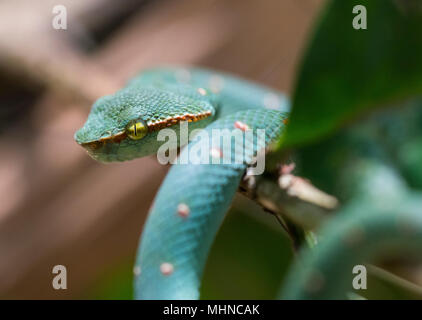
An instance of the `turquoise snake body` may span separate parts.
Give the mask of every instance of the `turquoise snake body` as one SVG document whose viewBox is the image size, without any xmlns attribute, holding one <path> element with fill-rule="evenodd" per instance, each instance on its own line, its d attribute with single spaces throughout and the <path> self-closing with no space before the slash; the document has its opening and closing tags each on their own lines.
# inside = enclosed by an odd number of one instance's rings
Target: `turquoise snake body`
<svg viewBox="0 0 422 320">
<path fill-rule="evenodd" d="M 231 163 L 223 164 L 173 165 L 157 195 L 142 234 L 136 265 L 138 272 L 135 282 L 136 299 L 199 299 L 199 290 L 202 273 L 210 247 L 249 162 L 259 149 L 276 140 L 282 132 L 287 115 L 288 102 L 283 94 L 234 77 L 200 69 L 157 69 L 145 71 L 114 95 L 101 98 L 94 105 L 86 123 L 75 135 L 77 142 L 85 147 L 94 159 L 105 162 L 125 160 L 156 153 L 161 143 L 157 141 L 157 127 L 162 128 L 169 126 L 179 133 L 180 121 L 188 119 L 190 131 L 196 128 L 205 128 L 209 132 L 214 129 L 259 129 L 265 129 L 265 145 L 258 145 L 258 139 L 247 140 L 245 135 L 245 154 L 243 163 L 235 163 L 236 143 L 232 144 Z M 139 120 L 148 126 L 148 134 L 140 140 L 127 137 L 127 128 L 130 123 Z M 219 150 L 223 159 L 229 150 Z M 200 113 L 210 115 L 195 119 Z M 194 147 L 197 142 L 193 141 L 188 147 Z"/>
<path fill-rule="evenodd" d="M 86 149 L 93 158 L 101 162 L 122 161 L 155 154 L 166 141 L 158 138 L 165 128 L 173 129 L 176 134 L 180 133 L 181 122 L 188 121 L 190 134 L 196 129 L 203 129 L 210 137 L 214 129 L 237 129 L 241 132 L 253 131 L 253 136 L 244 135 L 241 141 L 231 137 L 229 149 L 213 146 L 213 142 L 194 138 L 181 152 L 178 158 L 184 158 L 189 151 L 205 144 L 211 158 L 220 158 L 219 164 L 176 164 L 172 166 L 155 199 L 142 233 L 135 269 L 135 299 L 198 299 L 202 274 L 211 245 L 229 207 L 241 180 L 257 152 L 279 139 L 285 127 L 289 106 L 286 96 L 280 92 L 228 75 L 202 69 L 160 68 L 146 70 L 115 94 L 97 99 L 85 124 L 75 135 L 75 140 Z M 410 243 L 409 250 L 417 251 L 422 245 L 422 231 L 421 196 L 410 191 L 400 173 L 391 163 L 390 158 L 360 127 L 347 137 L 348 144 L 340 153 L 335 150 L 315 150 L 331 163 L 339 163 L 339 170 L 330 169 L 337 180 L 348 181 L 345 188 L 349 194 L 343 198 L 349 200 L 338 214 L 321 229 L 320 243 L 314 248 L 302 250 L 303 259 L 294 264 L 284 286 L 282 298 L 293 299 L 347 298 L 346 293 L 352 291 L 352 269 L 354 265 L 366 263 L 383 254 L 387 256 Z M 383 187 L 373 191 L 373 185 L 389 176 L 387 190 L 382 194 Z M 261 144 L 254 133 L 260 129 L 265 130 L 265 139 Z M 422 117 L 419 111 L 411 119 L 419 129 Z M 238 152 L 244 152 L 243 162 L 234 161 Z M 176 148 L 184 145 L 179 136 Z"/>
</svg>

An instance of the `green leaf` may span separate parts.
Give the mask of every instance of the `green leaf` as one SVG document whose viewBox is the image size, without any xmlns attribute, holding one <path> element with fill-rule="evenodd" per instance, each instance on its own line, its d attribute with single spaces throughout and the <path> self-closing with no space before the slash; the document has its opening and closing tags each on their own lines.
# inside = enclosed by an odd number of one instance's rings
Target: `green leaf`
<svg viewBox="0 0 422 320">
<path fill-rule="evenodd" d="M 321 18 L 316 32 L 305 55 L 298 79 L 294 96 L 290 124 L 286 133 L 279 144 L 283 149 L 319 140 L 356 118 L 363 113 L 378 108 L 394 104 L 398 105 L 422 92 L 422 10 L 418 1 L 360 0 L 334 0 L 327 7 Z M 358 14 L 352 12 L 355 5 L 364 5 L 367 10 L 367 29 L 354 30 L 352 21 Z M 405 9 L 414 6 L 413 10 Z"/>
</svg>

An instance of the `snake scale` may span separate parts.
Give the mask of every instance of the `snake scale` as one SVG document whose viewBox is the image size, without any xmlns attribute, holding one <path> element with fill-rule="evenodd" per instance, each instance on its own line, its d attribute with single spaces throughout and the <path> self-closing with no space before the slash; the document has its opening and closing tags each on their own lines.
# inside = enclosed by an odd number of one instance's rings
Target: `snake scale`
<svg viewBox="0 0 422 320">
<path fill-rule="evenodd" d="M 99 99 L 95 102 L 84 126 L 75 133 L 75 140 L 88 151 L 89 155 L 99 162 L 124 161 L 157 153 L 166 142 L 160 135 L 164 129 L 173 129 L 177 136 L 176 149 L 188 143 L 179 134 L 183 123 L 187 122 L 189 134 L 200 128 L 211 138 L 213 130 L 237 129 L 243 132 L 265 130 L 265 139 L 260 142 L 256 135 L 242 137 L 241 141 L 231 138 L 229 146 L 204 139 L 192 139 L 179 155 L 179 159 L 190 156 L 191 150 L 209 150 L 208 158 L 219 159 L 220 163 L 184 164 L 176 163 L 171 168 L 155 198 L 142 233 L 135 268 L 135 299 L 198 299 L 202 274 L 211 245 L 222 222 L 242 178 L 257 153 L 279 138 L 283 132 L 288 115 L 289 103 L 285 95 L 279 92 L 233 76 L 209 70 L 194 68 L 169 67 L 145 70 L 116 93 Z M 390 242 L 389 250 L 411 243 L 420 248 L 422 224 L 421 205 L 420 197 L 400 192 L 406 189 L 394 171 L 365 155 L 362 162 L 369 165 L 376 162 L 375 170 L 357 170 L 360 175 L 366 174 L 361 182 L 352 186 L 357 190 L 364 189 L 366 182 L 377 179 L 376 174 L 381 171 L 391 173 L 391 190 L 382 196 L 395 200 L 387 207 L 372 205 L 378 201 L 360 195 L 349 197 L 356 200 L 349 203 L 338 216 L 324 226 L 320 243 L 315 249 L 303 251 L 303 258 L 292 267 L 280 297 L 290 299 L 343 298 L 350 289 L 353 265 L 369 260 Z M 397 227 L 397 208 L 401 213 L 401 227 Z M 238 153 L 243 153 L 243 161 L 234 161 Z M 367 210 L 363 212 L 360 205 L 368 202 Z M 373 242 L 368 242 L 367 234 L 371 234 Z"/>
</svg>

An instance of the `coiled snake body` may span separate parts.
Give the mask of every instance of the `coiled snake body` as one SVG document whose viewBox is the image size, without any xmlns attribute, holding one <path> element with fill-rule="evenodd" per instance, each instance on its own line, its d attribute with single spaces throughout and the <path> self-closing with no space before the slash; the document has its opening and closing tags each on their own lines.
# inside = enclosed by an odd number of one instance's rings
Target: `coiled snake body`
<svg viewBox="0 0 422 320">
<path fill-rule="evenodd" d="M 95 103 L 85 124 L 75 135 L 76 141 L 88 150 L 89 154 L 95 159 L 103 162 L 128 160 L 156 153 L 165 142 L 159 135 L 164 128 L 171 128 L 178 136 L 178 146 L 183 145 L 179 133 L 182 121 L 188 121 L 189 132 L 202 127 L 211 138 L 215 129 L 237 129 L 241 132 L 253 131 L 251 136 L 244 135 L 242 141 L 230 138 L 233 143 L 220 145 L 220 140 L 195 139 L 181 152 L 179 159 L 188 156 L 188 151 L 204 147 L 209 150 L 210 164 L 176 164 L 172 166 L 156 197 L 142 234 L 136 265 L 135 294 L 137 299 L 197 299 L 203 270 L 210 247 L 248 165 L 257 152 L 278 138 L 282 132 L 287 115 L 288 102 L 283 94 L 234 77 L 201 69 L 164 68 L 144 71 L 124 88 L 113 95 L 101 98 Z M 256 134 L 259 129 L 265 130 L 265 138 L 261 143 Z M 243 153 L 242 162 L 235 159 L 237 153 Z M 220 157 L 219 163 L 212 162 Z"/>
<path fill-rule="evenodd" d="M 180 133 L 184 123 L 188 122 L 188 133 L 193 134 L 195 129 L 202 129 L 179 155 L 179 159 L 188 159 L 199 150 L 204 162 L 173 165 L 156 196 L 141 237 L 135 269 L 135 297 L 139 299 L 197 299 L 204 266 L 213 240 L 243 176 L 257 153 L 281 136 L 287 118 L 288 102 L 283 94 L 231 76 L 200 69 L 164 68 L 147 70 L 133 80 L 124 88 L 112 95 L 100 98 L 93 106 L 85 124 L 75 135 L 76 141 L 85 148 L 92 157 L 101 162 L 122 161 L 157 153 L 167 143 L 164 129 L 172 129 L 177 139 L 170 149 L 175 149 L 187 143 Z M 398 154 L 405 155 L 410 140 L 415 152 L 420 150 L 420 140 L 413 137 L 414 132 L 420 133 L 422 115 L 418 103 L 408 118 L 401 119 L 408 111 L 392 114 L 384 126 L 360 123 L 358 127 L 339 135 L 339 142 L 314 147 L 313 153 L 324 154 L 324 162 L 329 164 L 329 170 L 323 172 L 338 182 L 345 202 L 341 211 L 322 228 L 319 234 L 320 243 L 313 249 L 304 250 L 302 259 L 293 266 L 284 286 L 283 297 L 288 299 L 343 298 L 352 290 L 352 271 L 355 266 L 380 257 L 399 256 L 404 250 L 418 253 L 422 243 L 422 197 L 408 186 L 401 172 L 420 172 L 420 153 L 410 158 L 398 158 L 399 167 L 390 160 Z M 385 132 L 396 137 L 395 126 L 400 120 L 404 124 L 398 143 L 383 148 Z M 242 134 L 240 140 L 230 134 L 234 128 Z M 224 134 L 215 140 L 213 134 L 219 128 Z M 265 130 L 264 139 L 258 139 L 258 130 Z M 421 184 L 419 177 L 414 177 L 414 185 Z M 227 136 L 230 143 L 221 143 Z M 313 173 L 316 164 L 310 163 Z M 240 153 L 242 161 L 236 161 Z"/>
</svg>

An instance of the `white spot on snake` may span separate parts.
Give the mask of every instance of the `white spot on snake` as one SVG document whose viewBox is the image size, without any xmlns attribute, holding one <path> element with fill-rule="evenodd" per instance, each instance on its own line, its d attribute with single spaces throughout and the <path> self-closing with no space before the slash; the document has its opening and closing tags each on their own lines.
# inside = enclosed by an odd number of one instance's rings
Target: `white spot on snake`
<svg viewBox="0 0 422 320">
<path fill-rule="evenodd" d="M 135 266 L 133 269 L 133 273 L 137 278 L 141 273 L 141 268 L 139 266 Z"/>
<path fill-rule="evenodd" d="M 209 86 L 210 90 L 214 93 L 218 93 L 222 90 L 224 83 L 224 81 L 222 77 L 217 75 L 214 75 L 210 77 L 209 82 Z"/>
<path fill-rule="evenodd" d="M 189 70 L 185 69 L 180 69 L 175 72 L 175 77 L 178 82 L 183 83 L 187 83 L 189 82 L 191 78 L 191 74 Z"/>
<path fill-rule="evenodd" d="M 245 131 L 249 130 L 249 126 L 246 124 L 242 122 L 238 121 L 237 120 L 234 124 L 234 127 L 243 131 Z"/>
<path fill-rule="evenodd" d="M 160 270 L 163 275 L 167 276 L 172 274 L 174 270 L 174 268 L 172 264 L 165 262 L 160 265 Z"/>
<path fill-rule="evenodd" d="M 198 88 L 197 90 L 199 94 L 200 94 L 204 96 L 207 94 L 206 90 L 203 88 Z"/>
<path fill-rule="evenodd" d="M 272 93 L 269 93 L 264 96 L 263 103 L 266 109 L 273 109 L 277 110 L 280 109 L 280 100 L 278 96 L 276 94 Z"/>
<path fill-rule="evenodd" d="M 213 147 L 215 148 L 211 148 L 210 153 L 211 157 L 216 158 L 221 158 L 222 156 L 222 152 L 219 148 Z"/>
<path fill-rule="evenodd" d="M 177 208 L 177 211 L 180 216 L 185 218 L 189 216 L 190 212 L 190 208 L 185 204 L 184 203 L 180 203 Z"/>
</svg>

